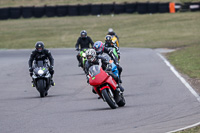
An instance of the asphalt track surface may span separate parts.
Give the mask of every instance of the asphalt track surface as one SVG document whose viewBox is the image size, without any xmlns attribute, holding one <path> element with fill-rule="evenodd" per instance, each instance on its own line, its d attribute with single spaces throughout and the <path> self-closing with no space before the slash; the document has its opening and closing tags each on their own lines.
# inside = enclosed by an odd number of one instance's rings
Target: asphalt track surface
<svg viewBox="0 0 200 133">
<path fill-rule="evenodd" d="M 48 97 L 40 98 L 38 93 L 35 88 L 31 87 L 31 79 L 28 70 L 28 61 L 31 50 L 0 50 L 0 106 L 0 133 L 79 133 L 130 133 L 162 133 L 172 131 L 196 123 L 200 121 L 200 103 L 174 74 L 159 56 L 156 51 L 151 49 L 129 48 L 121 48 L 121 65 L 123 68 L 122 79 L 125 90 L 124 94 L 126 101 L 126 106 L 112 110 L 102 99 L 97 99 L 97 95 L 93 94 L 90 86 L 86 83 L 86 79 L 81 68 L 77 67 L 76 52 L 72 49 L 52 49 L 51 51 L 55 60 L 55 73 L 54 80 L 57 86 L 50 88 Z"/>
</svg>

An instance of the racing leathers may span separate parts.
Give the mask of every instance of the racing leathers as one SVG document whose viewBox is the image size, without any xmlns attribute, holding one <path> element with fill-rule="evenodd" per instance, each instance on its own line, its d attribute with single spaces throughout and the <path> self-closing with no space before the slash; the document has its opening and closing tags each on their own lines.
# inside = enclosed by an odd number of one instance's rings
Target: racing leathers
<svg viewBox="0 0 200 133">
<path fill-rule="evenodd" d="M 75 46 L 76 50 L 79 51 L 80 50 L 81 51 L 86 48 L 86 49 L 90 48 L 90 44 L 92 48 L 94 43 L 92 40 L 89 36 L 86 37 L 85 38 L 79 37 Z M 79 52 L 77 55 L 77 59 L 79 63 L 79 66 L 81 66 L 81 57 Z"/>
<path fill-rule="evenodd" d="M 52 78 L 54 73 L 53 67 L 54 65 L 54 60 L 50 51 L 46 49 L 42 49 L 44 50 L 42 52 L 38 52 L 37 50 L 32 51 L 31 55 L 30 56 L 29 63 L 28 61 L 30 74 L 31 77 L 33 73 L 33 69 L 32 65 L 34 60 L 37 62 L 38 61 L 45 61 L 47 58 L 50 62 L 49 71 L 51 75 Z"/>
</svg>

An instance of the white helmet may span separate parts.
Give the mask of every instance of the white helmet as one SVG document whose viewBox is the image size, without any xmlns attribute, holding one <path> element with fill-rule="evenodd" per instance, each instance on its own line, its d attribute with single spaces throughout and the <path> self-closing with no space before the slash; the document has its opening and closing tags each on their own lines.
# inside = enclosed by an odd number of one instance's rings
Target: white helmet
<svg viewBox="0 0 200 133">
<path fill-rule="evenodd" d="M 96 55 L 96 51 L 93 49 L 89 49 L 85 52 L 86 54 L 87 59 L 89 62 L 93 62 L 95 59 Z"/>
<path fill-rule="evenodd" d="M 108 29 L 109 34 L 110 32 L 114 32 L 115 31 L 111 28 Z"/>
</svg>

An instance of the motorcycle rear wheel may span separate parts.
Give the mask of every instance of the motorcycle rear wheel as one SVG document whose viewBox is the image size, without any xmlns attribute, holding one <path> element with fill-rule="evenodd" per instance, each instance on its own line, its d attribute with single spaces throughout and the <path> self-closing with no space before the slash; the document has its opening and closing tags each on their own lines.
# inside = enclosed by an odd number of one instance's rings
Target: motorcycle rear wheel
<svg viewBox="0 0 200 133">
<path fill-rule="evenodd" d="M 103 91 L 102 89 L 102 94 L 105 99 L 107 103 L 112 109 L 116 109 L 117 107 L 117 105 L 114 99 L 114 97 L 113 99 L 109 91 L 106 90 L 108 89 L 104 89 Z"/>
</svg>

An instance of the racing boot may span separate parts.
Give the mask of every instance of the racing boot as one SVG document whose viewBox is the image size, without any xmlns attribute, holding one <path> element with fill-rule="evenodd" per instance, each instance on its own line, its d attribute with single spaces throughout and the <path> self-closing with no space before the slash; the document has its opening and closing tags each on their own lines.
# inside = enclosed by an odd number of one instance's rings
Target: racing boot
<svg viewBox="0 0 200 133">
<path fill-rule="evenodd" d="M 121 92 L 124 92 L 124 88 L 120 85 L 122 84 L 118 84 L 118 88 L 119 87 Z"/>
<path fill-rule="evenodd" d="M 33 81 L 31 81 L 32 85 L 32 87 L 35 87 L 35 85 Z"/>
<path fill-rule="evenodd" d="M 95 90 L 94 91 L 94 87 L 92 87 L 92 92 L 95 94 L 97 94 Z"/>
<path fill-rule="evenodd" d="M 55 86 L 55 81 L 54 83 L 53 79 L 51 79 L 51 85 L 54 86 Z"/>
</svg>

